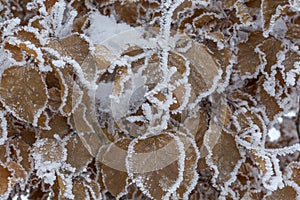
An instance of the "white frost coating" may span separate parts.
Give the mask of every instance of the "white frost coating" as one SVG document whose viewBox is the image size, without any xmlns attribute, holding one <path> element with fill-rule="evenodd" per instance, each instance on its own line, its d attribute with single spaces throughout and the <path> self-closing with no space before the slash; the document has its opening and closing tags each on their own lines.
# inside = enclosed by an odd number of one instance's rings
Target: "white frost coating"
<svg viewBox="0 0 300 200">
<path fill-rule="evenodd" d="M 21 22 L 19 18 L 12 18 L 14 19 L 10 19 L 5 22 L 1 24 L 1 27 L 4 27 L 2 31 L 2 37 L 13 35 L 14 31 L 12 30 L 15 29 L 20 23 Z"/>
<path fill-rule="evenodd" d="M 0 145 L 3 145 L 7 139 L 7 133 L 8 135 L 7 128 L 7 121 L 5 116 L 5 112 L 4 112 L 0 110 L 0 116 L 1 124 L 0 122 L 1 132 L 0 130 L 1 136 L 0 141 Z"/>
<path fill-rule="evenodd" d="M 289 0 L 290 8 L 295 11 L 298 12 L 300 11 L 300 1 L 298 0 Z"/>
<path fill-rule="evenodd" d="M 43 155 L 37 152 L 33 151 L 32 154 L 33 159 L 34 157 L 34 168 L 37 170 L 36 175 L 41 178 L 44 179 L 45 183 L 47 183 L 51 185 L 53 185 L 56 178 L 56 174 L 55 176 L 56 170 L 57 170 L 61 167 L 62 163 L 60 161 L 58 162 L 54 162 L 48 161 L 43 159 Z M 35 147 L 39 148 L 43 148 L 44 145 L 46 141 L 45 139 L 43 140 L 37 140 L 34 144 Z"/>
<path fill-rule="evenodd" d="M 271 32 L 272 34 L 274 29 L 274 28 L 276 24 L 276 22 L 279 18 L 280 20 L 280 15 L 281 15 L 283 10 L 285 9 L 289 9 L 289 5 L 285 5 L 283 6 L 279 5 L 276 9 L 276 13 L 272 15 L 272 16 L 269 23 L 269 28 L 268 29 L 264 29 L 263 34 L 263 36 L 267 38 Z M 265 24 L 266 23 L 264 18 L 263 17 L 263 13 L 265 12 L 261 12 L 262 14 L 263 24 Z M 264 5 L 262 2 L 261 7 L 261 9 L 264 10 L 263 5 Z"/>
<path fill-rule="evenodd" d="M 73 180 L 72 173 L 71 175 L 67 175 L 63 173 L 57 172 L 56 172 L 58 176 L 60 176 L 63 181 L 63 183 L 65 187 L 65 189 L 62 195 L 64 197 L 70 199 L 74 199 L 75 197 L 72 191 L 73 185 L 72 178 Z"/>
<path fill-rule="evenodd" d="M 269 137 L 271 142 L 275 141 L 279 139 L 281 134 L 279 130 L 278 130 L 274 127 L 273 127 L 269 129 L 268 134 Z"/>
<path fill-rule="evenodd" d="M 134 166 L 133 168 L 134 163 L 131 161 L 135 153 L 134 147 L 137 143 L 139 139 L 140 140 L 144 138 L 144 136 L 140 136 L 132 140 L 130 144 L 129 143 L 128 151 L 125 162 L 128 175 L 132 180 L 132 182 L 136 184 L 146 196 L 153 199 L 153 198 L 148 190 L 144 184 L 144 180 L 148 179 L 142 174 L 138 174 L 134 173 Z M 166 133 L 174 139 L 177 145 L 179 153 L 178 159 L 178 163 L 179 169 L 178 168 L 179 173 L 177 178 L 175 182 L 172 186 L 167 188 L 163 188 L 166 193 L 162 198 L 163 199 L 169 199 L 172 194 L 175 193 L 177 189 L 180 185 L 183 180 L 183 176 L 185 164 L 185 151 L 184 144 L 181 140 L 180 137 L 175 135 L 171 133 Z"/>
<path fill-rule="evenodd" d="M 287 72 L 286 76 L 287 76 L 285 80 L 288 87 L 289 86 L 295 86 L 296 84 L 296 78 L 297 74 L 299 77 L 300 73 L 300 62 L 295 62 L 294 65 L 294 69 L 291 69 L 291 70 Z"/>
<path fill-rule="evenodd" d="M 77 14 L 77 12 L 76 10 L 72 10 L 68 12 L 68 16 L 66 16 L 65 11 L 67 10 L 67 6 L 64 0 L 61 0 L 56 3 L 55 3 L 51 12 L 50 18 L 49 20 L 52 26 L 52 30 L 53 30 L 55 36 L 59 38 L 62 38 L 70 34 L 72 30 L 74 20 Z"/>
<path fill-rule="evenodd" d="M 90 13 L 89 17 L 91 25 L 90 26 L 86 31 L 85 29 L 85 34 L 87 34 L 92 42 L 95 44 L 100 44 L 104 41 L 110 38 L 114 35 L 116 35 L 122 32 L 132 29 L 130 26 L 124 23 L 116 23 L 116 21 L 110 17 L 104 16 L 102 15 L 97 11 Z"/>
<path fill-rule="evenodd" d="M 133 163 L 129 160 L 132 159 L 134 152 L 135 154 L 134 147 L 137 142 L 138 142 L 138 138 L 135 138 L 135 139 L 131 141 L 128 147 L 127 155 L 125 160 L 126 168 L 128 175 L 128 177 L 132 179 L 132 182 L 136 184 L 140 189 L 143 193 L 143 194 L 152 199 L 154 199 L 149 192 L 145 187 L 141 180 L 141 176 L 137 177 L 134 177 L 133 169 Z"/>
</svg>

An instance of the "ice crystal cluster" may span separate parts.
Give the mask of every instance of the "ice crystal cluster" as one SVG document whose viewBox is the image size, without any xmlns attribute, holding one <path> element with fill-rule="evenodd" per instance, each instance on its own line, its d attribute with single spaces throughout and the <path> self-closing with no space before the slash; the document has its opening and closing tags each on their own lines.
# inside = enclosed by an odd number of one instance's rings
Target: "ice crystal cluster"
<svg viewBox="0 0 300 200">
<path fill-rule="evenodd" d="M 236 199 L 300 199 L 300 194 L 300 131 L 299 122 L 300 68 L 300 2 L 295 0 L 86 0 L 0 0 L 0 199 L 22 198 L 29 199 Z"/>
</svg>

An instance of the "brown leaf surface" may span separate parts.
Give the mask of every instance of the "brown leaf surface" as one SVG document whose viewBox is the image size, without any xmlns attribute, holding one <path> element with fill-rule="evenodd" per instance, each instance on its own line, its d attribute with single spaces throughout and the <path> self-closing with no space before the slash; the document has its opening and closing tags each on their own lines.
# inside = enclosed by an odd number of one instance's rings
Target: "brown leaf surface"
<svg viewBox="0 0 300 200">
<path fill-rule="evenodd" d="M 159 15 L 157 8 L 159 8 L 159 4 L 155 2 L 144 1 L 136 2 L 132 1 L 128 1 L 124 4 L 120 2 L 114 2 L 113 9 L 116 13 L 119 19 L 120 19 L 124 22 L 131 25 L 132 26 L 139 26 L 143 25 L 148 22 L 156 16 Z M 101 6 L 99 9 L 101 13 Z"/>
<path fill-rule="evenodd" d="M 289 186 L 285 186 L 284 188 L 276 190 L 270 195 L 266 196 L 266 200 L 284 200 L 291 199 L 289 200 L 296 199 L 297 195 L 297 193 L 293 187 Z"/>
<path fill-rule="evenodd" d="M 32 168 L 31 165 L 31 161 L 29 156 L 30 150 L 30 146 L 25 142 L 21 139 L 14 139 L 16 140 L 9 141 L 10 148 L 10 152 L 9 156 L 11 160 L 11 162 L 16 162 L 16 164 L 12 164 L 15 165 L 17 164 L 17 166 L 19 169 L 19 171 L 25 171 L 20 173 L 28 173 L 30 172 Z"/>
<path fill-rule="evenodd" d="M 154 199 L 160 199 L 164 197 L 172 186 L 173 186 L 178 178 L 179 174 L 179 163 L 178 159 L 179 153 L 177 148 L 175 142 L 171 136 L 167 134 L 161 134 L 151 137 L 147 138 L 143 140 L 139 140 L 134 147 L 134 152 L 130 159 L 130 163 L 132 163 L 130 171 L 132 171 L 133 179 L 139 183 L 138 185 L 140 188 L 141 184 L 149 193 Z M 193 167 L 196 165 L 196 157 L 195 153 L 190 145 L 187 140 L 179 136 L 184 144 L 186 154 L 185 161 L 186 162 L 184 167 L 185 169 L 183 176 L 184 179 L 177 191 L 178 197 L 182 197 L 191 183 L 191 181 L 194 177 Z"/>
<path fill-rule="evenodd" d="M 84 60 L 89 53 L 89 45 L 87 41 L 82 38 L 77 34 L 75 34 L 70 36 L 69 36 L 60 40 L 54 40 L 50 42 L 47 46 L 54 49 L 59 52 L 62 56 L 69 56 L 73 58 L 75 60 L 81 65 Z"/>
<path fill-rule="evenodd" d="M 196 95 L 198 95 L 208 90 L 213 86 L 214 80 L 218 75 L 219 66 L 218 65 L 215 59 L 209 52 L 206 48 L 205 46 L 199 45 L 194 45 L 186 52 L 185 56 L 190 60 L 192 67 L 191 65 L 191 70 L 190 74 L 189 81 L 193 88 Z"/>
<path fill-rule="evenodd" d="M 5 44 L 4 48 L 9 51 L 12 55 L 12 59 L 13 57 L 16 61 L 20 62 L 23 61 L 24 57 L 24 56 L 23 52 L 20 47 L 15 46 L 8 43 L 5 43 Z"/>
<path fill-rule="evenodd" d="M 288 178 L 292 180 L 297 184 L 298 184 L 299 187 L 300 185 L 300 167 L 299 162 L 296 162 L 289 164 L 290 165 L 286 168 L 288 169 L 287 173 L 288 171 L 287 175 L 288 173 Z"/>
<path fill-rule="evenodd" d="M 25 121 L 32 123 L 36 125 L 41 113 L 39 112 L 43 110 L 47 102 L 47 97 L 46 86 L 39 72 L 30 66 L 23 67 L 17 66 L 6 69 L 4 72 L 3 72 L 0 85 L 0 95 L 2 100 L 8 108 L 12 111 L 14 115 Z M 23 105 L 24 101 L 27 104 Z"/>
<path fill-rule="evenodd" d="M 84 146 L 80 138 L 76 136 L 73 136 L 68 142 L 66 146 L 67 150 L 67 158 L 66 162 L 70 164 L 71 166 L 76 168 L 76 172 L 82 172 L 82 171 L 88 164 L 91 161 L 92 157 L 91 155 Z"/>
<path fill-rule="evenodd" d="M 68 119 L 64 116 L 57 114 L 55 115 L 54 113 L 50 119 L 49 124 L 50 130 L 41 130 L 40 133 L 40 138 L 51 138 L 53 139 L 55 134 L 56 134 L 61 138 L 63 138 L 68 135 L 70 131 L 69 126 L 67 120 Z"/>
<path fill-rule="evenodd" d="M 259 47 L 264 53 L 266 56 L 266 60 L 267 62 L 265 68 L 265 70 L 269 75 L 272 71 L 271 67 L 277 62 L 277 57 L 276 55 L 279 51 L 284 49 L 282 46 L 282 42 L 279 40 L 273 37 L 269 37 L 269 38 L 264 40 L 263 42 Z"/>
<path fill-rule="evenodd" d="M 238 63 L 236 67 L 237 67 L 240 72 L 242 76 L 245 75 L 252 75 L 256 73 L 257 68 L 261 63 L 260 64 L 259 54 L 255 52 L 255 49 L 259 43 L 261 43 L 264 39 L 261 32 L 254 32 L 249 35 L 248 40 L 244 43 L 242 43 L 238 44 L 239 51 L 238 52 Z"/>
<path fill-rule="evenodd" d="M 216 145 L 214 146 L 213 151 L 212 159 L 214 163 L 218 168 L 219 172 L 218 180 L 221 184 L 227 181 L 231 178 L 231 172 L 233 172 L 233 170 L 237 163 L 241 158 L 240 154 L 233 136 L 223 131 L 220 136 Z"/>
<path fill-rule="evenodd" d="M 262 12 L 263 16 L 264 24 L 263 23 L 265 29 L 268 29 L 270 27 L 271 19 L 276 13 L 276 10 L 278 6 L 282 6 L 288 4 L 288 1 L 286 0 L 263 0 L 262 3 Z"/>
<path fill-rule="evenodd" d="M 61 93 L 61 97 L 63 97 L 65 98 L 65 102 L 62 108 L 62 114 L 68 116 L 70 115 L 73 109 L 73 105 L 74 103 L 72 99 L 73 91 L 73 87 L 74 81 L 73 77 L 75 73 L 72 67 L 68 65 L 67 66 L 61 69 L 57 69 L 59 75 L 58 77 L 60 85 Z"/>
<path fill-rule="evenodd" d="M 37 154 L 41 155 L 41 160 L 38 162 L 43 162 L 41 163 L 48 162 L 59 162 L 63 160 L 64 152 L 64 148 L 60 145 L 59 145 L 55 139 L 44 139 L 42 143 L 37 146 L 33 148 L 35 154 Z"/>
<path fill-rule="evenodd" d="M 125 191 L 126 187 L 126 183 L 128 176 L 125 162 L 127 154 L 128 146 L 130 142 L 130 140 L 126 139 L 125 140 L 121 140 L 117 142 L 114 144 L 110 144 L 106 146 L 102 146 L 97 156 L 97 159 L 100 166 L 103 179 L 102 180 L 106 189 L 114 196 L 116 196 L 120 194 Z"/>
<path fill-rule="evenodd" d="M 11 174 L 9 170 L 8 171 L 7 167 L 4 167 L 0 165 L 0 195 L 1 195 L 5 194 L 8 190 L 9 186 L 9 181 L 8 177 L 9 178 Z"/>
<path fill-rule="evenodd" d="M 296 40 L 300 39 L 300 26 L 297 24 L 293 24 L 289 26 L 288 29 L 288 30 L 286 34 L 286 38 L 292 40 Z"/>
</svg>

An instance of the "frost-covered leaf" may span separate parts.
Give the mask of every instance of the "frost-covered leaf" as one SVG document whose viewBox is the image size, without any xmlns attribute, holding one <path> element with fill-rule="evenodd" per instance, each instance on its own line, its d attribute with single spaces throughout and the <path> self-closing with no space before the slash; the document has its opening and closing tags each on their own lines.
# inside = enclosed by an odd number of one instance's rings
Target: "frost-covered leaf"
<svg viewBox="0 0 300 200">
<path fill-rule="evenodd" d="M 68 125 L 67 118 L 63 116 L 59 115 L 52 115 L 52 116 L 49 120 L 49 130 L 41 130 L 40 133 L 40 138 L 53 138 L 59 136 L 60 138 L 64 138 L 66 136 L 70 133 L 70 130 Z"/>
<path fill-rule="evenodd" d="M 87 41 L 78 34 L 74 34 L 67 37 L 63 38 L 59 40 L 54 40 L 50 42 L 47 46 L 53 49 L 59 53 L 60 53 L 61 56 L 69 56 L 74 59 L 74 60 L 80 64 L 84 61 L 86 57 L 89 53 L 89 45 Z"/>
<path fill-rule="evenodd" d="M 254 32 L 249 35 L 247 41 L 238 45 L 239 48 L 238 53 L 238 70 L 240 71 L 241 75 L 254 75 L 257 71 L 258 67 L 261 63 L 260 62 L 259 54 L 255 50 L 258 44 L 262 42 L 263 38 L 262 33 L 260 32 Z"/>
<path fill-rule="evenodd" d="M 216 80 L 217 82 L 220 77 L 219 76 L 219 67 L 216 62 L 216 61 L 213 56 L 209 54 L 208 50 L 204 47 L 200 45 L 194 45 L 186 52 L 186 56 L 190 61 L 192 66 L 191 69 L 191 75 L 190 80 L 192 85 L 195 86 L 194 89 L 197 95 L 202 94 L 200 93 L 205 92 L 215 86 Z"/>
<path fill-rule="evenodd" d="M 1 171 L 0 176 L 0 195 L 3 195 L 8 191 L 9 187 L 9 180 L 8 178 L 10 177 L 11 173 L 8 169 L 7 167 L 0 166 L 0 173 Z"/>
<path fill-rule="evenodd" d="M 299 40 L 300 38 L 300 27 L 297 23 L 296 25 L 290 25 L 287 31 L 286 36 L 288 39 L 293 40 Z"/>
<path fill-rule="evenodd" d="M 8 132 L 7 129 L 7 120 L 5 115 L 3 111 L 0 110 L 0 145 L 3 145 L 4 143 L 7 139 Z"/>
<path fill-rule="evenodd" d="M 101 171 L 103 179 L 102 180 L 105 187 L 113 196 L 118 196 L 125 192 L 126 190 L 128 180 L 128 175 L 126 167 L 126 160 L 127 152 L 130 141 L 131 140 L 121 140 L 117 142 L 116 143 L 105 146 L 103 145 L 99 152 L 97 156 L 97 159 L 101 168 Z"/>
<path fill-rule="evenodd" d="M 284 5 L 287 5 L 289 1 L 285 0 L 263 0 L 261 8 L 262 8 L 263 20 L 264 29 L 268 30 L 282 14 L 282 10 L 284 9 Z"/>
<path fill-rule="evenodd" d="M 286 167 L 287 178 L 291 179 L 293 181 L 299 186 L 300 184 L 300 167 L 298 162 L 292 162 L 292 164 L 291 162 L 287 168 Z"/>
<path fill-rule="evenodd" d="M 66 159 L 66 149 L 55 140 L 53 139 L 40 139 L 42 140 L 37 140 L 34 145 L 32 150 L 31 155 L 34 161 L 33 161 L 37 176 L 45 181 L 45 183 L 52 185 L 54 184 L 56 170 L 60 169 L 63 163 Z"/>
<path fill-rule="evenodd" d="M 287 186 L 281 189 L 279 189 L 273 192 L 272 193 L 271 195 L 267 195 L 265 198 L 268 200 L 281 200 L 292 199 L 296 199 L 297 195 L 297 194 L 296 190 L 292 187 L 291 186 Z"/>
<path fill-rule="evenodd" d="M 48 93 L 49 97 L 48 102 L 50 109 L 57 112 L 63 102 L 62 98 L 64 94 L 62 93 L 60 84 L 59 79 L 60 77 L 58 71 L 53 71 L 55 72 L 51 72 L 47 73 L 46 78 L 46 82 L 48 90 Z"/>
<path fill-rule="evenodd" d="M 72 99 L 73 91 L 73 87 L 74 81 L 73 77 L 74 75 L 74 71 L 72 67 L 71 66 L 67 66 L 61 69 L 57 69 L 58 77 L 60 86 L 62 103 L 61 107 L 61 113 L 64 115 L 70 115 L 71 112 L 72 114 L 73 108 L 73 103 L 74 103 Z"/>
<path fill-rule="evenodd" d="M 32 123 L 33 125 L 37 125 L 38 120 L 41 114 L 45 108 L 47 101 L 47 92 L 45 83 L 40 73 L 36 70 L 30 66 L 23 67 L 17 66 L 6 69 L 2 74 L 0 87 L 0 91 L 1 99 L 5 106 L 8 111 L 18 118 L 25 121 Z M 23 102 L 26 102 L 26 105 L 23 105 Z"/>
<path fill-rule="evenodd" d="M 106 14 L 106 10 L 109 9 L 115 12 L 117 18 L 118 18 L 124 22 L 131 25 L 132 26 L 140 26 L 150 22 L 155 17 L 160 15 L 159 2 L 151 1 L 142 1 L 138 2 L 132 1 L 124 3 L 116 1 L 117 2 L 112 2 L 108 4 L 105 2 L 99 2 L 103 4 L 103 6 L 99 6 L 99 9 L 101 13 Z"/>
<path fill-rule="evenodd" d="M 79 137 L 75 136 L 71 137 L 66 146 L 67 150 L 67 158 L 66 162 L 70 164 L 72 167 L 76 168 L 76 172 L 82 172 L 84 169 L 88 164 L 91 161 L 92 157 L 91 155 L 84 146 L 82 142 Z"/>
<path fill-rule="evenodd" d="M 141 190 L 144 194 L 155 199 L 168 198 L 172 193 L 180 198 L 186 198 L 190 191 L 191 185 L 195 185 L 193 181 L 198 178 L 194 171 L 196 167 L 197 156 L 193 153 L 193 149 L 187 139 L 175 133 L 166 134 L 165 133 L 142 140 L 138 140 L 132 143 L 129 152 L 127 170 L 128 168 L 130 177 L 133 181 Z"/>
<path fill-rule="evenodd" d="M 237 147 L 233 136 L 223 131 L 222 131 L 218 139 L 216 140 L 218 140 L 217 144 L 213 147 L 212 152 L 212 161 L 217 167 L 218 172 L 219 172 L 218 176 L 218 180 L 221 184 L 227 181 L 232 177 L 231 173 L 233 173 L 238 162 L 241 158 L 241 156 Z"/>
<path fill-rule="evenodd" d="M 5 44 L 5 49 L 10 53 L 11 53 L 13 59 L 14 59 L 19 62 L 23 61 L 24 57 L 24 54 L 20 47 L 15 46 L 8 43 Z"/>
</svg>

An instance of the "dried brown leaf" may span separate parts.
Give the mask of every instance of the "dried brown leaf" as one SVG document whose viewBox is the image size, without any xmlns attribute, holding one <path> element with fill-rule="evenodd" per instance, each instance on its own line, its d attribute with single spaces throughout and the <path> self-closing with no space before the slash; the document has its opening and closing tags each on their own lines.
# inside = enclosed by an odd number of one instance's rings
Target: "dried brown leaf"
<svg viewBox="0 0 300 200">
<path fill-rule="evenodd" d="M 258 47 L 263 51 L 266 56 L 266 60 L 267 62 L 265 67 L 265 71 L 269 74 L 271 74 L 272 70 L 271 68 L 277 61 L 277 56 L 276 56 L 279 51 L 284 50 L 284 48 L 281 41 L 273 37 L 269 37 L 268 39 L 264 40 L 262 44 Z"/>
<path fill-rule="evenodd" d="M 177 180 L 180 173 L 179 168 L 180 164 L 178 160 L 179 155 L 179 151 L 176 143 L 170 135 L 166 134 L 161 134 L 141 140 L 134 144 L 134 152 L 130 158 L 130 163 L 132 163 L 130 171 L 132 171 L 132 178 L 138 182 L 137 186 L 144 188 L 146 190 L 144 194 L 148 193 L 155 199 L 160 199 L 164 197 Z M 183 137 L 179 136 L 184 145 L 186 155 L 184 168 L 183 179 L 177 191 L 176 197 L 182 198 L 192 183 L 195 176 L 193 169 L 196 165 L 197 160 L 195 152 L 190 143 Z"/>
<path fill-rule="evenodd" d="M 49 45 L 49 47 L 51 47 L 58 51 L 61 55 L 66 56 L 70 56 L 75 60 L 81 65 L 84 60 L 89 53 L 89 46 L 88 42 L 81 37 L 77 34 L 75 34 L 70 36 L 69 36 L 60 40 L 52 41 Z"/>
<path fill-rule="evenodd" d="M 249 36 L 247 41 L 238 45 L 239 50 L 238 53 L 238 62 L 236 68 L 240 71 L 241 75 L 252 75 L 256 73 L 257 67 L 261 64 L 260 61 L 259 55 L 255 50 L 255 49 L 259 43 L 261 43 L 264 39 L 261 32 L 254 32 L 249 35 Z"/>
<path fill-rule="evenodd" d="M 73 77 L 75 73 L 73 68 L 71 66 L 67 65 L 67 66 L 61 69 L 57 69 L 59 82 L 61 91 L 61 97 L 65 98 L 65 101 L 62 108 L 62 114 L 66 116 L 69 116 L 72 112 L 74 103 L 72 97 L 73 93 L 73 89 L 74 81 Z"/>
<path fill-rule="evenodd" d="M 114 196 L 116 196 L 124 192 L 125 192 L 126 187 L 127 183 L 126 183 L 128 176 L 126 168 L 126 162 L 125 162 L 127 154 L 128 146 L 130 142 L 130 140 L 126 139 L 125 140 L 121 140 L 117 142 L 114 144 L 110 144 L 106 146 L 102 146 L 97 156 L 97 160 L 98 160 L 100 166 L 103 179 L 102 180 L 106 189 Z"/>
<path fill-rule="evenodd" d="M 155 2 L 144 1 L 136 2 L 130 1 L 129 3 L 127 0 L 126 4 L 119 2 L 115 2 L 114 5 L 114 10 L 120 19 L 124 22 L 131 25 L 132 26 L 139 26 L 143 25 L 147 22 L 150 22 L 151 18 L 152 20 L 155 15 L 158 15 L 157 10 L 159 6 L 159 4 Z"/>
<path fill-rule="evenodd" d="M 67 120 L 68 119 L 64 116 L 57 114 L 55 115 L 54 113 L 50 119 L 49 124 L 50 130 L 41 130 L 40 133 L 40 138 L 51 138 L 53 139 L 55 134 L 59 136 L 60 138 L 64 138 L 65 136 L 69 134 L 70 131 L 69 126 Z"/>
<path fill-rule="evenodd" d="M 59 145 L 55 139 L 44 139 L 38 146 L 34 147 L 33 146 L 33 150 L 34 154 L 38 154 L 41 156 L 41 160 L 38 161 L 44 163 L 47 162 L 60 162 L 63 160 L 64 154 L 64 148 L 60 145 Z"/>
<path fill-rule="evenodd" d="M 295 24 L 288 26 L 288 31 L 286 33 L 286 38 L 292 40 L 296 40 L 300 39 L 300 26 L 297 24 L 293 25 Z"/>
<path fill-rule="evenodd" d="M 11 176 L 11 172 L 9 171 L 7 167 L 4 167 L 0 165 L 0 195 L 2 195 L 6 193 L 8 191 L 9 187 L 9 177 Z"/>
<path fill-rule="evenodd" d="M 273 191 L 272 194 L 265 197 L 266 200 L 279 200 L 296 199 L 297 195 L 297 193 L 293 187 L 289 186 L 285 186 L 284 188 Z"/>
<path fill-rule="evenodd" d="M 38 119 L 41 115 L 41 111 L 43 111 L 47 102 L 47 95 L 46 86 L 43 79 L 38 71 L 30 66 L 23 67 L 17 66 L 16 67 L 12 67 L 5 70 L 2 75 L 0 87 L 0 95 L 2 100 L 7 107 L 11 111 L 13 115 L 23 120 L 37 125 Z M 24 101 L 26 103 L 24 106 Z"/>
<path fill-rule="evenodd" d="M 272 16 L 273 18 L 275 14 L 279 14 L 280 13 L 276 13 L 276 10 L 278 6 L 282 6 L 288 4 L 288 1 L 286 0 L 263 0 L 262 3 L 262 8 L 263 20 L 263 24 L 265 29 L 269 29 L 270 27 Z M 276 17 L 280 17 L 280 15 L 279 16 Z"/>
<path fill-rule="evenodd" d="M 231 173 L 234 169 L 237 163 L 241 158 L 239 151 L 233 136 L 229 134 L 224 131 L 222 131 L 217 143 L 213 148 L 213 152 L 212 158 L 213 162 L 217 167 L 219 172 L 218 179 L 219 183 L 221 184 L 227 181 L 231 178 Z"/>
<path fill-rule="evenodd" d="M 24 56 L 23 52 L 20 47 L 15 46 L 8 43 L 5 43 L 5 44 L 4 48 L 9 51 L 12 55 L 12 58 L 19 62 L 23 61 L 24 57 Z"/>
<path fill-rule="evenodd" d="M 76 172 L 82 172 L 82 171 L 88 164 L 92 159 L 92 157 L 91 155 L 84 146 L 80 138 L 76 136 L 72 136 L 74 137 L 71 137 L 66 146 L 67 150 L 67 158 L 66 162 L 70 164 L 71 166 L 76 168 Z"/>
<path fill-rule="evenodd" d="M 199 45 L 193 45 L 187 52 L 185 55 L 190 61 L 191 65 L 191 69 L 189 81 L 193 88 L 196 95 L 200 94 L 210 89 L 213 85 L 216 78 L 218 77 L 219 73 L 219 67 L 215 59 L 209 52 L 206 48 L 205 46 Z"/>
</svg>

